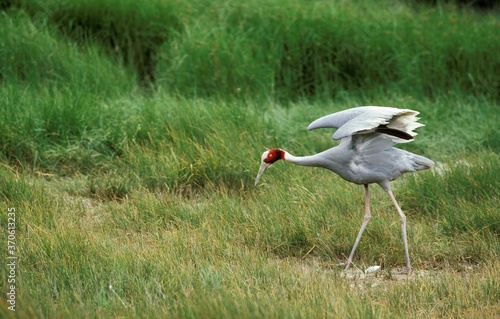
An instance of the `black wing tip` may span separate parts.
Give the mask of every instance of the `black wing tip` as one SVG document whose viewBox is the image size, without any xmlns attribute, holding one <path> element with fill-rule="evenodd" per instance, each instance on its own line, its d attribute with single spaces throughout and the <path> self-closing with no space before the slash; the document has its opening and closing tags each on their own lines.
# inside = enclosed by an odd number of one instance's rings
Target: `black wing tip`
<svg viewBox="0 0 500 319">
<path fill-rule="evenodd" d="M 406 140 L 413 140 L 413 136 L 406 132 L 400 130 L 389 128 L 385 126 L 379 126 L 375 131 L 379 133 L 381 133 L 385 134 L 399 138 Z"/>
</svg>

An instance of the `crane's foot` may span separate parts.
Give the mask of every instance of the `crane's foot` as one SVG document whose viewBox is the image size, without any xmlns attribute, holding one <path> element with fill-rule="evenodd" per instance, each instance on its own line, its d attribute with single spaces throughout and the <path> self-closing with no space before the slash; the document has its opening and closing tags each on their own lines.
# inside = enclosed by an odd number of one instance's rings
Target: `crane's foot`
<svg viewBox="0 0 500 319">
<path fill-rule="evenodd" d="M 406 274 L 410 275 L 412 273 L 412 269 L 409 259 L 407 261 L 405 270 Z"/>
<path fill-rule="evenodd" d="M 348 270 L 349 266 L 351 265 L 351 261 L 349 259 L 345 262 L 341 262 L 336 265 L 340 267 L 345 267 L 344 271 Z"/>
<path fill-rule="evenodd" d="M 412 267 L 411 266 L 407 266 L 406 271 L 407 275 L 411 275 L 412 271 Z"/>
</svg>

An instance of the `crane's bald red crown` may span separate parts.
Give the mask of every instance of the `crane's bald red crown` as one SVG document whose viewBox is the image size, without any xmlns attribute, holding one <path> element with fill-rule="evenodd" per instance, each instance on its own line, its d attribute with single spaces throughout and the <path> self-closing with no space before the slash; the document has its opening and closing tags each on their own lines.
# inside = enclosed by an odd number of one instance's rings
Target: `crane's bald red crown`
<svg viewBox="0 0 500 319">
<path fill-rule="evenodd" d="M 269 150 L 267 156 L 264 160 L 264 162 L 271 164 L 281 159 L 284 159 L 285 154 L 283 150 L 276 148 L 277 149 L 273 149 Z"/>
</svg>

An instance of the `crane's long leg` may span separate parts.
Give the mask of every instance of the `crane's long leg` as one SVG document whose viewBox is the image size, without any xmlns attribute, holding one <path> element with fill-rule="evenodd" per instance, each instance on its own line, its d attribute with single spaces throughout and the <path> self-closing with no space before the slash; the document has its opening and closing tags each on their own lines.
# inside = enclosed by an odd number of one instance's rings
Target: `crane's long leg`
<svg viewBox="0 0 500 319">
<path fill-rule="evenodd" d="M 405 252 L 406 262 L 406 267 L 409 274 L 411 270 L 411 269 L 409 253 L 407 240 L 406 227 L 406 217 L 405 215 L 398 204 L 394 196 L 390 187 L 389 186 L 386 190 L 388 193 L 399 214 L 401 223 L 403 240 Z"/>
<path fill-rule="evenodd" d="M 365 215 L 360 229 L 356 239 L 353 247 L 346 263 L 346 267 L 345 270 L 347 270 L 352 260 L 355 251 L 363 233 L 371 217 L 370 209 L 369 194 L 369 188 L 368 184 L 364 184 L 365 192 Z"/>
</svg>

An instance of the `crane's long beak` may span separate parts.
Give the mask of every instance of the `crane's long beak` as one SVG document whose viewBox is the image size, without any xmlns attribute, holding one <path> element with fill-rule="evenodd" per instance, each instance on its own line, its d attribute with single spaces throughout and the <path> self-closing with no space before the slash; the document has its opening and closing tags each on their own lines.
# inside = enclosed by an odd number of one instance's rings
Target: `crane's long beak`
<svg viewBox="0 0 500 319">
<path fill-rule="evenodd" d="M 263 161 L 261 165 L 254 184 L 256 186 L 260 178 L 264 171 L 272 165 L 272 163 L 267 163 Z"/>
</svg>

